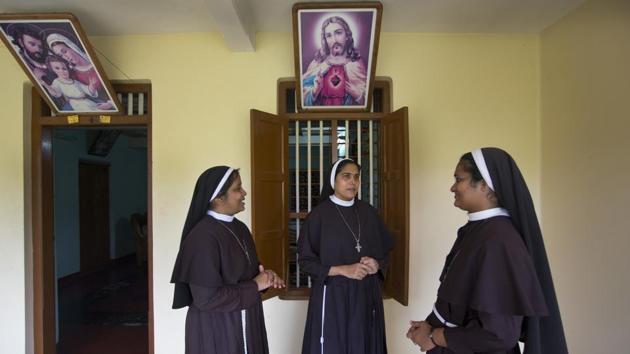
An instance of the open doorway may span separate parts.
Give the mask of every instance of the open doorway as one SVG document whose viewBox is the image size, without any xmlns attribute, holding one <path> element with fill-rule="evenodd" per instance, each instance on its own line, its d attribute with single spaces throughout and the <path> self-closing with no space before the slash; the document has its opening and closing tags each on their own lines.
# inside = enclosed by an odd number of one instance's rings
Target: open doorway
<svg viewBox="0 0 630 354">
<path fill-rule="evenodd" d="M 146 128 L 63 128 L 53 128 L 53 162 L 54 236 L 57 312 L 57 354 L 107 353 L 132 354 L 148 354 L 148 302 L 146 217 L 147 213 L 147 159 Z"/>
<path fill-rule="evenodd" d="M 54 116 L 35 90 L 32 91 L 31 152 L 33 268 L 33 329 L 35 354 L 114 353 L 153 353 L 151 166 L 151 85 L 147 83 L 112 83 L 123 106 L 123 114 L 111 116 Z"/>
</svg>

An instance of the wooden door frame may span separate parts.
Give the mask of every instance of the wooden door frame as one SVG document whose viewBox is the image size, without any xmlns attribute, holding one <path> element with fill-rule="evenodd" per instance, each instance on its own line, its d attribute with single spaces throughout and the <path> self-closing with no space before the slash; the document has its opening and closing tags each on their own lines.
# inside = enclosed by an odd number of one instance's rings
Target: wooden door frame
<svg viewBox="0 0 630 354">
<path fill-rule="evenodd" d="M 33 265 L 33 326 L 34 354 L 56 354 L 55 291 L 55 282 L 53 224 L 53 179 L 52 134 L 54 127 L 105 127 L 110 128 L 119 126 L 147 128 L 147 235 L 148 308 L 148 344 L 149 354 L 154 354 L 153 272 L 152 251 L 153 247 L 152 204 L 152 101 L 151 83 L 117 82 L 112 84 L 116 92 L 133 93 L 142 93 L 146 95 L 147 108 L 143 115 L 79 116 L 76 121 L 68 116 L 52 116 L 50 110 L 35 88 L 31 89 L 31 214 Z"/>
</svg>

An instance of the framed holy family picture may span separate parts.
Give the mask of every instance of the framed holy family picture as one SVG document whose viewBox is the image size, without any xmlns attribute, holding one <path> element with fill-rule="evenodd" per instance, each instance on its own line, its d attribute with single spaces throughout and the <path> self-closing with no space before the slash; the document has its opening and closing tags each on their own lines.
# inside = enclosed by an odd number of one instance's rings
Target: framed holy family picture
<svg viewBox="0 0 630 354">
<path fill-rule="evenodd" d="M 296 82 L 296 99 L 298 111 L 370 111 L 371 102 L 379 40 L 382 6 L 381 2 L 342 2 L 338 3 L 312 2 L 310 3 L 296 3 L 293 7 L 293 29 Z"/>
<path fill-rule="evenodd" d="M 121 108 L 114 91 L 90 45 L 88 40 L 77 19 L 72 14 L 53 13 L 55 14 L 0 14 L 0 37 L 41 95 L 56 114 L 113 114 L 121 112 Z"/>
</svg>

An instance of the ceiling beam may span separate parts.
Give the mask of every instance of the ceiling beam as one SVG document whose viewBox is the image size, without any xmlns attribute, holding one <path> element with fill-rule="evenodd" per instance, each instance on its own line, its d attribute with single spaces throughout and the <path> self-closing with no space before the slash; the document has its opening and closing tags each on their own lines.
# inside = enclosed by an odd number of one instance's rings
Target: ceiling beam
<svg viewBox="0 0 630 354">
<path fill-rule="evenodd" d="M 242 0 L 204 0 L 208 6 L 210 14 L 223 36 L 227 46 L 233 51 L 240 52 L 255 51 L 255 31 L 253 21 L 253 15 L 250 7 L 246 1 Z"/>
</svg>

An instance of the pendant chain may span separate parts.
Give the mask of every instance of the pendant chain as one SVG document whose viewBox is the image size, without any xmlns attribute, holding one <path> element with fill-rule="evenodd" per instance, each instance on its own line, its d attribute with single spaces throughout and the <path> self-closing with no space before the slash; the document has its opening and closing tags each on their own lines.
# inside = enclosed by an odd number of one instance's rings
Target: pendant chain
<svg viewBox="0 0 630 354">
<path fill-rule="evenodd" d="M 245 246 L 245 242 L 240 240 L 234 232 L 222 222 L 220 221 L 219 220 L 219 224 L 229 231 L 236 241 L 244 253 L 247 259 L 249 264 L 251 264 L 251 261 L 249 253 L 246 247 Z"/>
<path fill-rule="evenodd" d="M 352 235 L 352 236 L 356 243 L 355 249 L 356 249 L 359 254 L 361 251 L 362 246 L 360 245 L 361 233 L 361 225 L 358 213 L 356 209 L 354 209 L 355 214 L 357 218 L 358 228 L 358 238 L 357 236 L 353 231 L 337 205 L 333 203 L 344 223 Z"/>
</svg>

